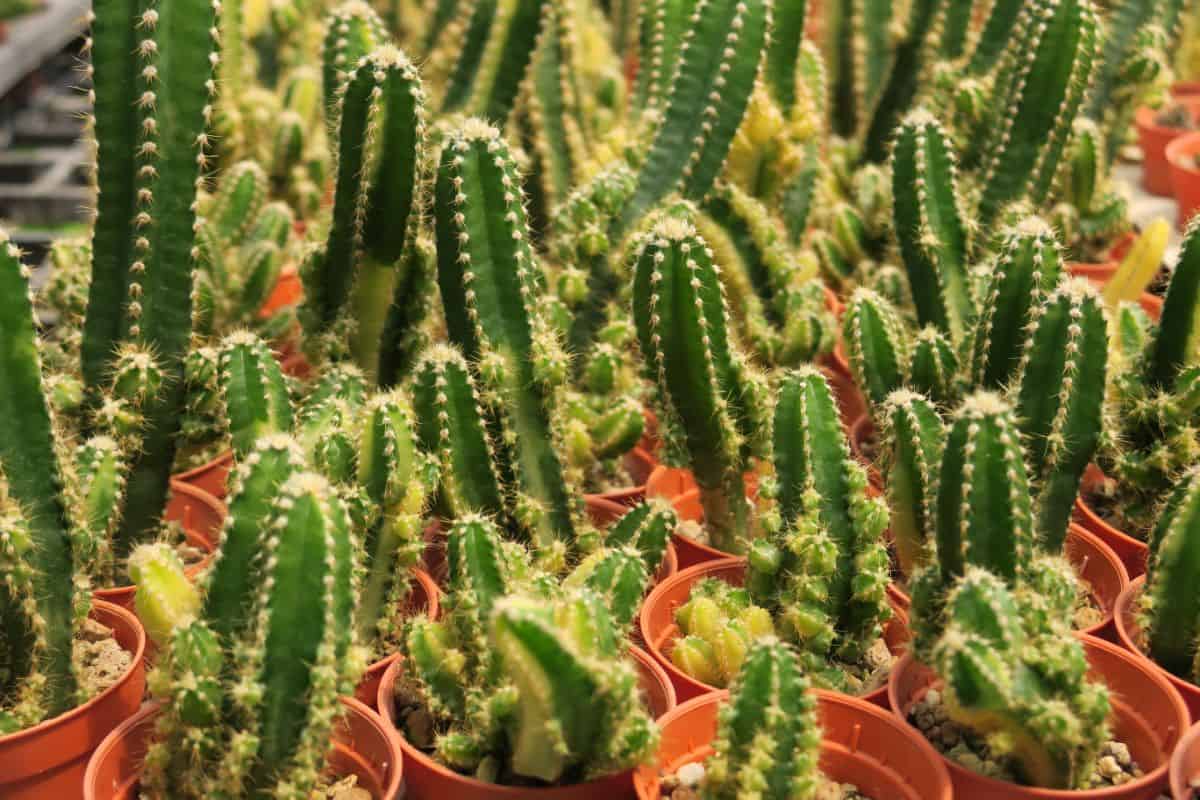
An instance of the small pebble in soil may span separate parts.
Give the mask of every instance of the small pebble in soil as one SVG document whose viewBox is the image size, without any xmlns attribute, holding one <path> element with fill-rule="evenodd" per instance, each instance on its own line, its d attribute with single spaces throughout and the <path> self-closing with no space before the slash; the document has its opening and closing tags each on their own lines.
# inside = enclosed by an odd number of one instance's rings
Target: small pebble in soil
<svg viewBox="0 0 1200 800">
<path fill-rule="evenodd" d="M 935 748 L 952 761 L 979 774 L 1005 781 L 1016 782 L 1014 774 L 1005 759 L 992 757 L 985 741 L 971 731 L 949 719 L 941 691 L 931 688 L 910 710 L 909 719 Z M 1141 777 L 1144 773 L 1134 760 L 1127 745 L 1117 741 L 1108 741 L 1102 746 L 1086 788 L 1097 789 L 1121 785 Z"/>
<path fill-rule="evenodd" d="M 702 797 L 701 786 L 706 772 L 703 763 L 690 763 L 682 766 L 674 773 L 663 775 L 660 781 L 660 794 L 662 798 L 673 800 L 698 800 Z M 859 791 L 856 786 L 848 783 L 839 783 L 826 780 L 818 787 L 812 800 L 873 800 Z"/>
</svg>

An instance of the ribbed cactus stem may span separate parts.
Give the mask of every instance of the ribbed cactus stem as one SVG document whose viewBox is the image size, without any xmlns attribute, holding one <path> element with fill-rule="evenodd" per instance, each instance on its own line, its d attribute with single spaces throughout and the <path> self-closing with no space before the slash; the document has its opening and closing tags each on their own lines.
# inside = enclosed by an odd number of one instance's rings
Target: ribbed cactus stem
<svg viewBox="0 0 1200 800">
<path fill-rule="evenodd" d="M 439 286 L 450 340 L 460 348 L 492 402 L 491 413 L 498 416 L 517 485 L 515 512 L 540 549 L 574 541 L 578 500 L 557 450 L 558 432 L 554 417 L 555 393 L 567 374 L 568 362 L 555 333 L 536 305 L 545 280 L 532 247 L 517 167 L 511 151 L 496 129 L 473 117 L 450 134 L 439 160 L 435 196 Z"/>
<path fill-rule="evenodd" d="M 1085 279 L 1073 279 L 1062 284 L 1034 311 L 1019 373 L 1020 383 L 1014 407 L 1022 433 L 1031 483 L 1036 487 L 1036 532 L 1040 546 L 1050 553 L 1060 553 L 1084 469 L 1092 460 L 1100 439 L 1107 370 L 1108 324 L 1099 295 Z"/>
<path fill-rule="evenodd" d="M 924 394 L 936 403 L 950 405 L 954 402 L 957 389 L 959 365 L 957 352 L 952 342 L 938 329 L 926 326 L 919 331 L 912 346 L 908 368 L 908 386 L 915 391 Z"/>
<path fill-rule="evenodd" d="M 670 537 L 678 524 L 678 517 L 673 507 L 661 500 L 650 499 L 636 506 L 621 516 L 605 533 L 605 545 L 611 547 L 633 546 L 640 552 L 649 573 L 653 574 L 659 569 Z"/>
<path fill-rule="evenodd" d="M 362 58 L 387 40 L 387 33 L 378 15 L 370 5 L 362 0 L 347 0 L 334 8 L 325 19 L 325 33 L 322 45 L 322 84 L 324 104 L 328 114 L 331 132 L 335 134 L 340 125 L 340 99 L 342 88 L 356 68 Z"/>
<path fill-rule="evenodd" d="M 159 542 L 141 545 L 129 557 L 129 576 L 137 586 L 135 605 L 139 617 L 153 641 L 160 647 L 168 646 L 175 628 L 184 627 L 195 619 L 201 605 L 200 594 L 185 573 L 182 561 L 175 549 L 169 544 Z"/>
<path fill-rule="evenodd" d="M 1005 232 L 987 284 L 982 293 L 979 312 L 972 334 L 969 383 L 980 388 L 998 390 L 1007 386 L 1020 364 L 1027 328 L 1037 307 L 1058 282 L 1063 270 L 1061 252 L 1052 229 L 1039 217 L 1029 217 Z"/>
<path fill-rule="evenodd" d="M 48 676 L 42 671 L 46 660 L 48 642 L 45 622 L 38 609 L 34 567 L 30 561 L 35 542 L 27 521 L 4 494 L 0 483 L 0 576 L 0 618 L 3 622 L 0 628 L 0 663 L 5 664 L 5 674 L 0 683 L 0 735 L 11 733 L 36 724 L 44 719 L 47 713 L 46 694 Z"/>
<path fill-rule="evenodd" d="M 751 526 L 742 475 L 747 463 L 742 455 L 747 392 L 740 373 L 740 359 L 728 332 L 726 304 L 720 279 L 709 248 L 680 209 L 664 213 L 652 227 L 635 242 L 634 314 L 642 356 L 681 426 L 705 512 L 706 527 L 715 546 L 728 552 L 739 552 Z"/>
<path fill-rule="evenodd" d="M 881 407 L 891 392 L 903 386 L 909 358 L 908 343 L 897 311 L 889 302 L 872 290 L 860 287 L 854 291 L 843 318 L 842 338 L 847 350 L 849 363 L 857 383 L 868 399 L 871 407 Z"/>
<path fill-rule="evenodd" d="M 886 476 L 888 505 L 891 513 L 890 527 L 902 575 L 910 577 L 933 556 L 937 479 L 946 437 L 945 426 L 935 406 L 926 398 L 909 390 L 900 389 L 889 396 L 881 418 L 884 426 L 883 471 Z"/>
<path fill-rule="evenodd" d="M 919 321 L 936 326 L 957 341 L 961 341 L 973 309 L 969 291 L 967 270 L 968 234 L 959 200 L 955 156 L 947 133 L 930 113 L 921 109 L 908 114 L 896 133 L 892 154 L 894 224 Z"/>
<path fill-rule="evenodd" d="M 1200 334 L 1200 233 L 1200 219 L 1194 218 L 1189 223 L 1163 306 L 1157 332 L 1147 353 L 1146 370 L 1147 383 L 1153 388 L 1162 389 L 1169 387 L 1175 382 L 1183 368 L 1196 363 L 1198 334 Z"/>
<path fill-rule="evenodd" d="M 722 706 L 712 756 L 705 762 L 706 776 L 702 796 L 707 800 L 736 800 L 751 796 L 801 798 L 814 796 L 823 778 L 818 765 L 822 736 L 815 700 L 796 654 L 780 641 L 768 637 L 752 645 L 730 689 L 730 701 Z"/>
<path fill-rule="evenodd" d="M 267 176 L 260 165 L 253 161 L 243 161 L 235 164 L 222 176 L 205 220 L 211 223 L 217 236 L 224 240 L 239 244 L 257 222 L 265 203 L 269 189 Z"/>
<path fill-rule="evenodd" d="M 689 28 L 681 41 L 677 65 L 660 123 L 639 172 L 636 191 L 613 226 L 617 233 L 628 231 L 646 212 L 674 191 L 697 202 L 708 192 L 724 164 L 731 143 L 747 107 L 771 35 L 771 0 L 697 0 Z"/>
<path fill-rule="evenodd" d="M 1051 188 L 1076 115 L 1088 88 L 1096 55 L 1099 21 L 1091 0 L 1042 0 L 1023 6 L 998 77 L 988 149 L 980 179 L 983 189 L 978 208 L 981 222 L 989 225 L 1007 204 L 1024 196 L 1040 205 Z"/>
<path fill-rule="evenodd" d="M 664 105 L 679 61 L 680 47 L 695 13 L 696 0 L 654 0 L 637 4 L 638 24 L 638 70 L 633 101 L 638 109 L 658 108 Z"/>
<path fill-rule="evenodd" d="M 1194 468 L 1181 477 L 1160 513 L 1150 540 L 1150 561 L 1147 575 L 1144 625 L 1148 652 L 1157 664 L 1176 675 L 1191 681 L 1197 680 L 1196 642 L 1200 637 L 1200 605 L 1195 588 L 1200 576 L 1200 472 Z"/>
<path fill-rule="evenodd" d="M 28 268 L 21 263 L 19 250 L 0 229 L 0 340 L 5 343 L 0 359 L 0 371 L 5 377 L 5 391 L 0 392 L 0 500 L 15 504 L 25 521 L 24 529 L 29 541 L 28 548 L 11 542 L 8 547 L 20 550 L 20 563 L 27 564 L 27 578 L 21 580 L 14 565 L 13 579 L 34 587 L 35 609 L 27 606 L 28 597 L 20 597 L 21 617 L 34 621 L 41 641 L 35 655 L 38 671 L 46 677 L 46 712 L 52 716 L 75 706 L 75 677 L 71 666 L 76 596 L 75 565 L 62 493 L 63 482 L 53 436 L 51 418 L 43 384 Z M 23 635 L 12 642 L 29 642 Z"/>
<path fill-rule="evenodd" d="M 219 381 L 234 451 L 241 457 L 248 455 L 260 438 L 271 433 L 287 433 L 292 429 L 293 413 L 287 384 L 275 356 L 263 341 L 249 331 L 238 331 L 223 339 L 219 360 Z"/>
<path fill-rule="evenodd" d="M 603 548 L 594 552 L 581 561 L 564 581 L 564 587 L 568 589 L 589 588 L 600 597 L 618 625 L 627 625 L 633 621 L 648 587 L 650 575 L 640 552 L 636 547 L 628 546 L 619 548 Z"/>
</svg>

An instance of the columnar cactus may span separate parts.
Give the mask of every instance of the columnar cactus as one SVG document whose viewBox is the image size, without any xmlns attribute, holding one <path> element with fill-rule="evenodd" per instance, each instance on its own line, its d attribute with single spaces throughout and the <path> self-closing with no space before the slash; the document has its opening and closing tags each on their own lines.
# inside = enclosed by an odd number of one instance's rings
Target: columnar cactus
<svg viewBox="0 0 1200 800">
<path fill-rule="evenodd" d="M 1041 0 L 1023 5 L 998 74 L 991 114 L 986 115 L 988 145 L 980 176 L 982 190 L 978 210 L 981 223 L 990 225 L 1007 204 L 1025 195 L 1036 204 L 1043 202 L 1050 190 L 1076 115 L 1087 91 L 1096 54 L 1098 19 L 1091 0 Z"/>
<path fill-rule="evenodd" d="M 219 359 L 219 384 L 224 403 L 226 421 L 234 451 L 240 457 L 248 456 L 259 439 L 270 433 L 286 433 L 292 429 L 293 413 L 287 382 L 274 355 L 259 337 L 244 331 L 231 334 L 223 340 Z"/>
<path fill-rule="evenodd" d="M 910 344 L 897 310 L 885 299 L 870 289 L 860 288 L 855 290 L 847 306 L 842 323 L 842 338 L 848 354 L 848 360 L 856 382 L 873 408 L 881 408 L 890 393 L 904 385 L 906 378 Z"/>
<path fill-rule="evenodd" d="M 152 797 L 257 796 L 308 798 L 324 770 L 329 737 L 339 711 L 339 695 L 351 692 L 364 664 L 352 623 L 356 603 L 355 550 L 346 508 L 325 478 L 298 470 L 265 496 L 258 481 L 271 461 L 287 460 L 287 443 L 264 445 L 262 462 L 247 461 L 226 528 L 226 544 L 240 528 L 239 553 L 222 551 L 207 580 L 204 607 L 197 617 L 186 602 L 162 605 L 182 612 L 165 642 L 167 655 L 151 679 L 152 692 L 166 702 L 145 759 L 141 790 Z M 187 585 L 160 569 L 141 569 L 149 596 L 165 595 Z M 243 508 L 256 518 L 254 531 L 245 531 L 247 519 L 236 516 Z M 250 556 L 240 563 L 232 561 L 238 554 Z"/>
<path fill-rule="evenodd" d="M 184 399 L 183 360 L 190 343 L 197 191 L 206 161 L 207 130 L 212 109 L 218 5 L 210 0 L 195 0 L 187 6 L 102 4 L 94 10 L 91 43 L 94 114 L 92 122 L 97 151 L 96 178 L 99 199 L 93 237 L 92 275 L 84 334 L 82 368 L 94 402 L 109 378 L 112 357 L 122 343 L 134 343 L 153 351 L 165 374 L 163 391 L 149 398 L 144 408 L 140 444 L 130 474 L 127 507 L 116 540 L 116 555 L 126 557 L 134 543 L 155 529 L 164 507 Z"/>
<path fill-rule="evenodd" d="M 330 123 L 330 133 L 336 137 L 340 121 L 340 98 L 343 87 L 357 68 L 361 59 L 387 40 L 387 34 L 382 21 L 371 6 L 361 0 L 347 0 L 330 11 L 325 20 L 325 31 L 321 55 L 323 99 Z"/>
<path fill-rule="evenodd" d="M 1168 493 L 1179 475 L 1200 457 L 1200 436 L 1196 433 L 1200 420 L 1200 366 L 1194 345 L 1200 294 L 1200 222 L 1193 221 L 1186 233 L 1157 327 L 1151 326 L 1148 333 L 1140 328 L 1141 315 L 1122 314 L 1121 343 L 1138 349 L 1121 353 L 1122 362 L 1115 379 L 1109 410 L 1111 435 L 1101 450 L 1100 465 L 1115 481 L 1117 508 L 1131 532 L 1143 535 L 1151 526 L 1156 507 Z"/>
<path fill-rule="evenodd" d="M 724 293 L 711 250 L 688 219 L 695 212 L 685 204 L 662 213 L 648 231 L 638 237 L 632 248 L 635 265 L 633 310 L 642 357 L 671 409 L 667 422 L 677 425 L 683 437 L 700 491 L 708 533 L 714 546 L 729 552 L 741 552 L 753 528 L 742 476 L 757 436 L 765 429 L 761 379 L 751 374 L 729 331 Z"/>
<path fill-rule="evenodd" d="M 945 682 L 944 693 L 949 718 L 983 736 L 992 754 L 1010 761 L 1019 777 L 1033 786 L 1055 789 L 1084 789 L 1108 732 L 1106 721 L 1110 709 L 1106 687 L 1089 680 L 1083 645 L 1052 617 L 1069 618 L 1070 606 L 1053 608 L 1049 614 L 1034 610 L 1040 599 L 1032 589 L 1011 590 L 1002 578 L 971 566 L 954 585 L 947 600 L 943 632 L 924 657 Z"/>
<path fill-rule="evenodd" d="M 782 636 L 799 644 L 807 671 L 825 685 L 844 687 L 844 671 L 829 660 L 857 665 L 882 634 L 882 624 L 892 615 L 885 593 L 890 563 L 882 534 L 887 524 L 887 512 L 881 502 L 868 496 L 865 469 L 850 456 L 835 400 L 823 376 L 813 368 L 803 368 L 783 381 L 775 410 L 774 433 L 775 494 L 780 518 L 780 528 L 755 541 L 750 550 L 747 584 L 752 600 L 778 614 Z"/>
<path fill-rule="evenodd" d="M 387 329 L 398 323 L 388 315 L 402 318 L 407 327 L 417 327 L 427 307 L 423 294 L 428 284 L 427 261 L 417 241 L 422 202 L 422 170 L 425 129 L 425 91 L 416 68 L 403 52 L 391 45 L 380 45 L 360 59 L 343 84 L 338 98 L 337 175 L 334 189 L 333 216 L 326 243 L 306 260 L 304 274 L 306 293 L 305 322 L 311 336 L 320 338 L 320 347 L 337 356 L 350 338 L 350 354 L 370 379 L 397 378 L 394 367 L 386 377 L 380 369 L 384 359 L 398 359 L 397 354 L 383 352 L 383 344 L 414 343 Z"/>
<path fill-rule="evenodd" d="M 797 655 L 780 641 L 768 638 L 751 646 L 731 688 L 729 701 L 722 706 L 712 756 L 706 760 L 702 797 L 706 800 L 733 800 L 750 796 L 801 798 L 815 796 L 822 779 L 818 763 L 821 743 L 821 729 L 809 684 Z"/>
<path fill-rule="evenodd" d="M 890 528 L 901 573 L 906 577 L 913 576 L 917 568 L 925 564 L 933 556 L 937 481 L 946 435 L 945 425 L 936 407 L 926 397 L 906 389 L 899 389 L 889 395 L 880 418 L 883 424 L 883 473 L 887 475 L 887 498 L 890 511 Z"/>
<path fill-rule="evenodd" d="M 1200 608 L 1196 601 L 1195 582 L 1199 578 L 1196 555 L 1200 540 L 1200 469 L 1193 468 L 1183 475 L 1163 506 L 1150 538 L 1150 553 L 1143 604 L 1143 624 L 1148 652 L 1157 664 L 1177 675 L 1193 682 L 1200 680 L 1200 669 L 1196 657 L 1196 643 L 1200 635 Z"/>
</svg>

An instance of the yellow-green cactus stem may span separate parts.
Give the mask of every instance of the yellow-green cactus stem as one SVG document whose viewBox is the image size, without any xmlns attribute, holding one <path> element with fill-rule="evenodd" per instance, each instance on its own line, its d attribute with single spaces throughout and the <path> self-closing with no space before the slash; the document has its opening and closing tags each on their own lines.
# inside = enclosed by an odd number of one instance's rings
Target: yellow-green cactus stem
<svg viewBox="0 0 1200 800">
<path fill-rule="evenodd" d="M 946 435 L 945 425 L 936 407 L 925 397 L 910 390 L 900 389 L 889 395 L 881 417 L 883 423 L 882 472 L 886 477 L 886 491 L 890 517 L 890 527 L 901 572 L 906 577 L 914 576 L 917 568 L 927 563 L 933 553 L 937 481 Z"/>
<path fill-rule="evenodd" d="M 135 606 L 139 617 L 153 641 L 160 647 L 169 646 L 174 628 L 187 626 L 196 618 L 201 606 L 201 598 L 198 590 L 185 573 L 182 559 L 171 545 L 162 542 L 140 545 L 129 557 L 129 576 L 136 585 Z"/>
</svg>

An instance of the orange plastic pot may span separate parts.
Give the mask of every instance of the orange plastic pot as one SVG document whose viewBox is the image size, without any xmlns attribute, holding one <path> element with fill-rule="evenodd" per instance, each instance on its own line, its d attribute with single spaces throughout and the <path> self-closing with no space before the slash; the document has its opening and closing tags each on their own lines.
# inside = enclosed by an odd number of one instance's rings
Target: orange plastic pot
<svg viewBox="0 0 1200 800">
<path fill-rule="evenodd" d="M 269 318 L 273 313 L 283 308 L 297 305 L 303 300 L 303 285 L 295 265 L 287 265 L 282 269 L 276 284 L 271 293 L 263 304 L 259 311 L 259 317 L 263 319 Z"/>
<path fill-rule="evenodd" d="M 165 510 L 165 520 L 180 523 L 188 544 L 206 553 L 205 557 L 186 569 L 186 574 L 194 579 L 210 562 L 220 540 L 220 531 L 226 515 L 225 505 L 208 493 L 190 484 L 171 482 L 171 494 Z M 135 612 L 134 602 L 137 586 L 132 584 L 118 587 L 98 589 L 93 592 L 93 596 Z"/>
<path fill-rule="evenodd" d="M 1144 772 L 1143 776 L 1120 786 L 1094 790 L 1068 791 L 1023 786 L 982 776 L 941 757 L 950 773 L 956 797 L 978 800 L 1152 800 L 1166 787 L 1168 759 L 1188 725 L 1187 707 L 1166 679 L 1153 671 L 1145 661 L 1113 644 L 1094 637 L 1081 635 L 1092 677 L 1105 683 L 1109 688 L 1112 707 L 1109 723 L 1116 739 L 1127 744 L 1134 759 Z M 888 689 L 893 713 L 906 722 L 909 710 L 931 688 L 941 683 L 930 669 L 906 656 L 891 672 Z"/>
<path fill-rule="evenodd" d="M 1144 106 L 1136 110 L 1134 121 L 1138 139 L 1143 155 L 1143 167 L 1142 184 L 1146 191 L 1154 195 L 1171 196 L 1171 181 L 1166 152 L 1167 146 L 1175 139 L 1187 133 L 1187 130 L 1159 125 L 1156 121 L 1159 110 Z M 1178 101 L 1189 106 L 1194 112 L 1200 104 L 1200 100 L 1182 99 Z"/>
<path fill-rule="evenodd" d="M 1169 766 L 1169 783 L 1173 800 L 1193 800 L 1197 796 L 1193 784 L 1200 787 L 1200 723 L 1191 727 L 1180 741 L 1171 758 Z"/>
<path fill-rule="evenodd" d="M 1177 676 L 1159 666 L 1140 646 L 1141 631 L 1137 615 L 1137 602 L 1145 585 L 1145 577 L 1141 576 L 1130 583 L 1126 589 L 1118 599 L 1115 610 L 1115 623 L 1117 639 L 1122 646 L 1139 657 L 1153 670 L 1167 681 L 1179 693 L 1187 707 L 1192 721 L 1200 721 L 1200 686 Z"/>
<path fill-rule="evenodd" d="M 403 611 L 405 618 L 424 614 L 430 620 L 436 620 L 440 613 L 440 590 L 431 576 L 423 570 L 411 567 L 411 590 L 405 602 Z M 355 698 L 368 707 L 375 711 L 379 684 L 384 673 L 398 655 L 392 654 L 376 661 L 369 666 L 355 691 Z"/>
<path fill-rule="evenodd" d="M 743 558 L 728 558 L 704 563 L 683 570 L 654 588 L 644 601 L 639 617 L 639 630 L 648 650 L 666 672 L 675 688 L 676 695 L 683 701 L 722 690 L 695 679 L 674 665 L 669 656 L 671 646 L 680 633 L 675 621 L 676 609 L 688 601 L 693 585 L 704 578 L 715 578 L 739 587 L 744 584 L 747 561 Z M 898 655 L 903 652 L 910 637 L 907 624 L 907 611 L 892 601 L 893 617 L 884 627 L 884 640 L 893 654 Z M 886 705 L 886 686 L 863 695 L 860 699 L 881 706 Z"/>
<path fill-rule="evenodd" d="M 833 781 L 852 784 L 868 796 L 882 800 L 952 800 L 950 776 L 933 747 L 885 711 L 861 700 L 832 692 L 815 690 L 822 733 L 820 768 L 823 774 Z M 720 705 L 728 700 L 728 692 L 723 691 L 688 700 L 660 719 L 661 738 L 656 764 L 640 769 L 634 778 L 638 800 L 661 800 L 660 776 L 673 773 L 686 764 L 702 762 L 712 754 L 712 742 L 716 735 Z"/>
<path fill-rule="evenodd" d="M 131 612 L 110 603 L 94 600 L 90 617 L 112 630 L 119 645 L 133 656 L 131 665 L 113 686 L 75 709 L 28 729 L 0 737 L 0 796 L 7 800 L 54 800 L 77 797 L 90 756 L 109 733 L 138 710 L 145 690 L 145 652 L 147 640 L 143 627 Z"/>
<path fill-rule="evenodd" d="M 406 800 L 623 800 L 634 797 L 632 769 L 580 784 L 544 788 L 524 787 L 511 787 L 488 783 L 454 772 L 408 743 L 397 729 L 394 708 L 395 684 L 399 677 L 401 664 L 398 658 L 384 674 L 378 693 L 378 708 L 388 727 L 395 731 L 404 759 L 407 790 Z M 677 704 L 674 691 L 666 675 L 650 656 L 638 647 L 630 646 L 630 653 L 636 662 L 640 686 L 650 713 L 657 719 L 670 712 Z"/>
<path fill-rule="evenodd" d="M 1200 168 L 1195 160 L 1200 153 L 1200 132 L 1194 132 L 1176 138 L 1166 148 L 1166 158 L 1169 170 L 1171 187 L 1177 203 L 1177 225 L 1183 229 L 1200 208 Z"/>
<path fill-rule="evenodd" d="M 1171 86 L 1169 90 L 1172 97 L 1176 99 L 1182 99 L 1200 96 L 1200 81 L 1175 81 Z"/>
<path fill-rule="evenodd" d="M 1095 466 L 1091 464 L 1083 476 L 1080 493 L 1075 502 L 1074 513 L 1076 521 L 1079 525 L 1095 535 L 1111 550 L 1115 553 L 1125 566 L 1128 576 L 1133 579 L 1145 574 L 1148 553 L 1148 547 L 1144 542 L 1125 533 L 1109 524 L 1098 515 L 1087 502 L 1085 498 L 1089 491 L 1104 479 L 1103 473 Z"/>
<path fill-rule="evenodd" d="M 397 738 L 378 715 L 353 698 L 341 698 L 345 713 L 335 730 L 327 764 L 330 772 L 336 779 L 355 774 L 358 786 L 367 790 L 374 800 L 393 800 L 401 796 L 402 760 Z M 92 757 L 82 783 L 84 800 L 137 800 L 140 771 L 157 715 L 162 711 L 158 703 L 150 703 L 105 738 Z"/>
<path fill-rule="evenodd" d="M 644 485 L 649 476 L 660 463 L 652 450 L 648 449 L 640 443 L 623 456 L 623 465 L 633 481 L 640 486 L 643 496 L 645 489 Z"/>
<path fill-rule="evenodd" d="M 235 461 L 231 450 L 223 453 L 206 463 L 187 471 L 172 476 L 173 482 L 190 485 L 210 495 L 217 500 L 224 500 L 227 494 L 227 479 Z"/>
</svg>

